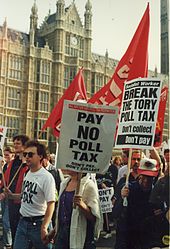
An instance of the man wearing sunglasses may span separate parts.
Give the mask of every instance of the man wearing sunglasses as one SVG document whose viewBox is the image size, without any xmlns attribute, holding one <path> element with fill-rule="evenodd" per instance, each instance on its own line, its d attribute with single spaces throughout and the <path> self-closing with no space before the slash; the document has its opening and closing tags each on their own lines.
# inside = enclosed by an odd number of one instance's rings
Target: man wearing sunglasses
<svg viewBox="0 0 170 249">
<path fill-rule="evenodd" d="M 29 249 L 30 240 L 36 249 L 48 249 L 52 248 L 52 244 L 45 245 L 46 238 L 54 209 L 55 199 L 55 182 L 52 175 L 46 170 L 44 168 L 42 165 L 43 158 L 47 157 L 46 156 L 46 150 L 45 146 L 37 141 L 29 141 L 26 145 L 23 155 L 25 157 L 27 165 L 30 169 L 24 178 L 22 189 L 21 202 L 20 215 L 21 215 L 17 229 L 14 244 L 14 249 Z M 11 195 L 11 198 L 18 198 L 18 196 Z"/>
</svg>

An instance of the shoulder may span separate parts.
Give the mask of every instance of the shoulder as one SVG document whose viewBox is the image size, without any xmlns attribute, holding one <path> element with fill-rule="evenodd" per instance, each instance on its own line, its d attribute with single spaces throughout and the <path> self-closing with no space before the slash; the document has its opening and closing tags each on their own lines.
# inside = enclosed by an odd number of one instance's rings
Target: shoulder
<svg viewBox="0 0 170 249">
<path fill-rule="evenodd" d="M 126 171 L 127 169 L 127 165 L 123 165 L 125 166 L 122 166 L 119 170 L 120 173 Z"/>
<path fill-rule="evenodd" d="M 93 191 L 98 192 L 97 184 L 91 179 L 87 179 L 84 185 L 84 192 L 90 192 L 88 193 L 93 192 L 95 192 Z"/>
</svg>

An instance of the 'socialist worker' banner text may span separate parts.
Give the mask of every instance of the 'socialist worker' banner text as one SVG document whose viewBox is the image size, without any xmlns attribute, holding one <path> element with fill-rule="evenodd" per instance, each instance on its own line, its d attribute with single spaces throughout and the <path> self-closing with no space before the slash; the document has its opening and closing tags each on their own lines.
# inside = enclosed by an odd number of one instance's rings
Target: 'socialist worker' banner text
<svg viewBox="0 0 170 249">
<path fill-rule="evenodd" d="M 97 172 L 101 172 L 108 166 L 112 153 L 112 149 L 114 141 L 114 136 L 116 128 L 116 123 L 118 115 L 118 111 L 117 107 L 112 107 L 95 105 L 89 104 L 79 103 L 71 101 L 65 101 L 63 110 L 60 136 L 59 145 L 58 157 L 57 162 L 57 168 L 62 168 L 80 172 L 91 172 L 95 173 Z"/>
<path fill-rule="evenodd" d="M 139 148 L 148 149 L 153 147 L 157 117 L 158 110 L 160 97 L 161 87 L 161 82 L 157 79 L 140 78 L 125 83 L 124 92 L 123 96 L 119 121 L 118 129 L 115 146 L 117 148 Z"/>
</svg>

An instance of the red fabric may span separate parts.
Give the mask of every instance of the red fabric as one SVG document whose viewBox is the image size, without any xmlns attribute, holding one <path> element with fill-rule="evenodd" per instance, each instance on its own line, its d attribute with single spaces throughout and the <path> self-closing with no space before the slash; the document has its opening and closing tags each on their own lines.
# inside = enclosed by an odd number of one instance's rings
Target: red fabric
<svg viewBox="0 0 170 249">
<path fill-rule="evenodd" d="M 28 169 L 29 168 L 25 165 L 24 167 L 22 166 L 19 171 L 18 173 L 18 177 L 16 186 L 15 193 L 21 193 L 22 185 L 24 176 Z M 10 177 L 11 168 L 13 164 L 13 160 L 14 161 L 13 159 L 9 164 L 6 171 L 5 172 L 4 176 L 7 188 L 10 183 L 9 181 Z M 20 200 L 15 200 L 14 203 L 20 203 Z M 3 186 L 3 181 L 1 186 L 2 188 Z M 14 180 L 15 182 L 15 179 Z"/>
<path fill-rule="evenodd" d="M 112 77 L 109 82 L 94 95 L 88 102 L 91 103 L 103 104 L 113 106 L 120 106 L 121 104 L 123 89 L 125 80 L 130 80 L 139 77 L 147 77 L 148 65 L 148 41 L 150 21 L 149 20 L 149 3 L 144 14 L 133 37 L 129 46 L 126 52 L 118 64 L 116 69 Z"/>
<path fill-rule="evenodd" d="M 72 100 L 85 99 L 87 102 L 87 99 L 86 90 L 82 73 L 83 69 L 80 69 L 79 71 L 71 83 L 68 88 L 58 102 L 52 111 L 49 117 L 46 122 L 42 128 L 42 131 L 46 129 L 47 127 L 51 127 L 53 130 L 53 132 L 54 136 L 59 137 L 60 133 L 60 130 L 56 127 L 59 127 L 61 123 L 62 112 L 63 108 L 64 100 Z"/>
<path fill-rule="evenodd" d="M 155 138 L 154 143 L 154 147 L 160 147 L 162 142 L 164 123 L 165 111 L 166 107 L 166 103 L 168 95 L 168 87 L 166 86 L 164 86 L 161 91 L 161 93 L 159 105 L 157 121 L 156 125 Z"/>
</svg>

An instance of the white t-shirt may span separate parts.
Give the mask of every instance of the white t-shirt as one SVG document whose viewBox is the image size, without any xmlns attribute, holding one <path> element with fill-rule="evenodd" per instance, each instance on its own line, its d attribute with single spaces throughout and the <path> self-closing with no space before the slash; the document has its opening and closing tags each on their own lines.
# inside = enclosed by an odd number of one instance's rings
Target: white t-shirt
<svg viewBox="0 0 170 249">
<path fill-rule="evenodd" d="M 42 167 L 41 169 L 36 172 L 33 172 L 29 171 L 26 175 L 23 182 L 22 191 L 21 205 L 20 212 L 22 216 L 27 217 L 40 216 L 45 214 L 47 206 L 47 203 L 51 201 L 55 201 L 56 196 L 55 195 L 56 191 L 54 178 L 53 177 L 47 170 Z"/>
<path fill-rule="evenodd" d="M 128 169 L 127 165 L 122 166 L 121 169 L 120 167 L 118 171 L 117 184 L 121 178 L 127 175 Z"/>
</svg>

